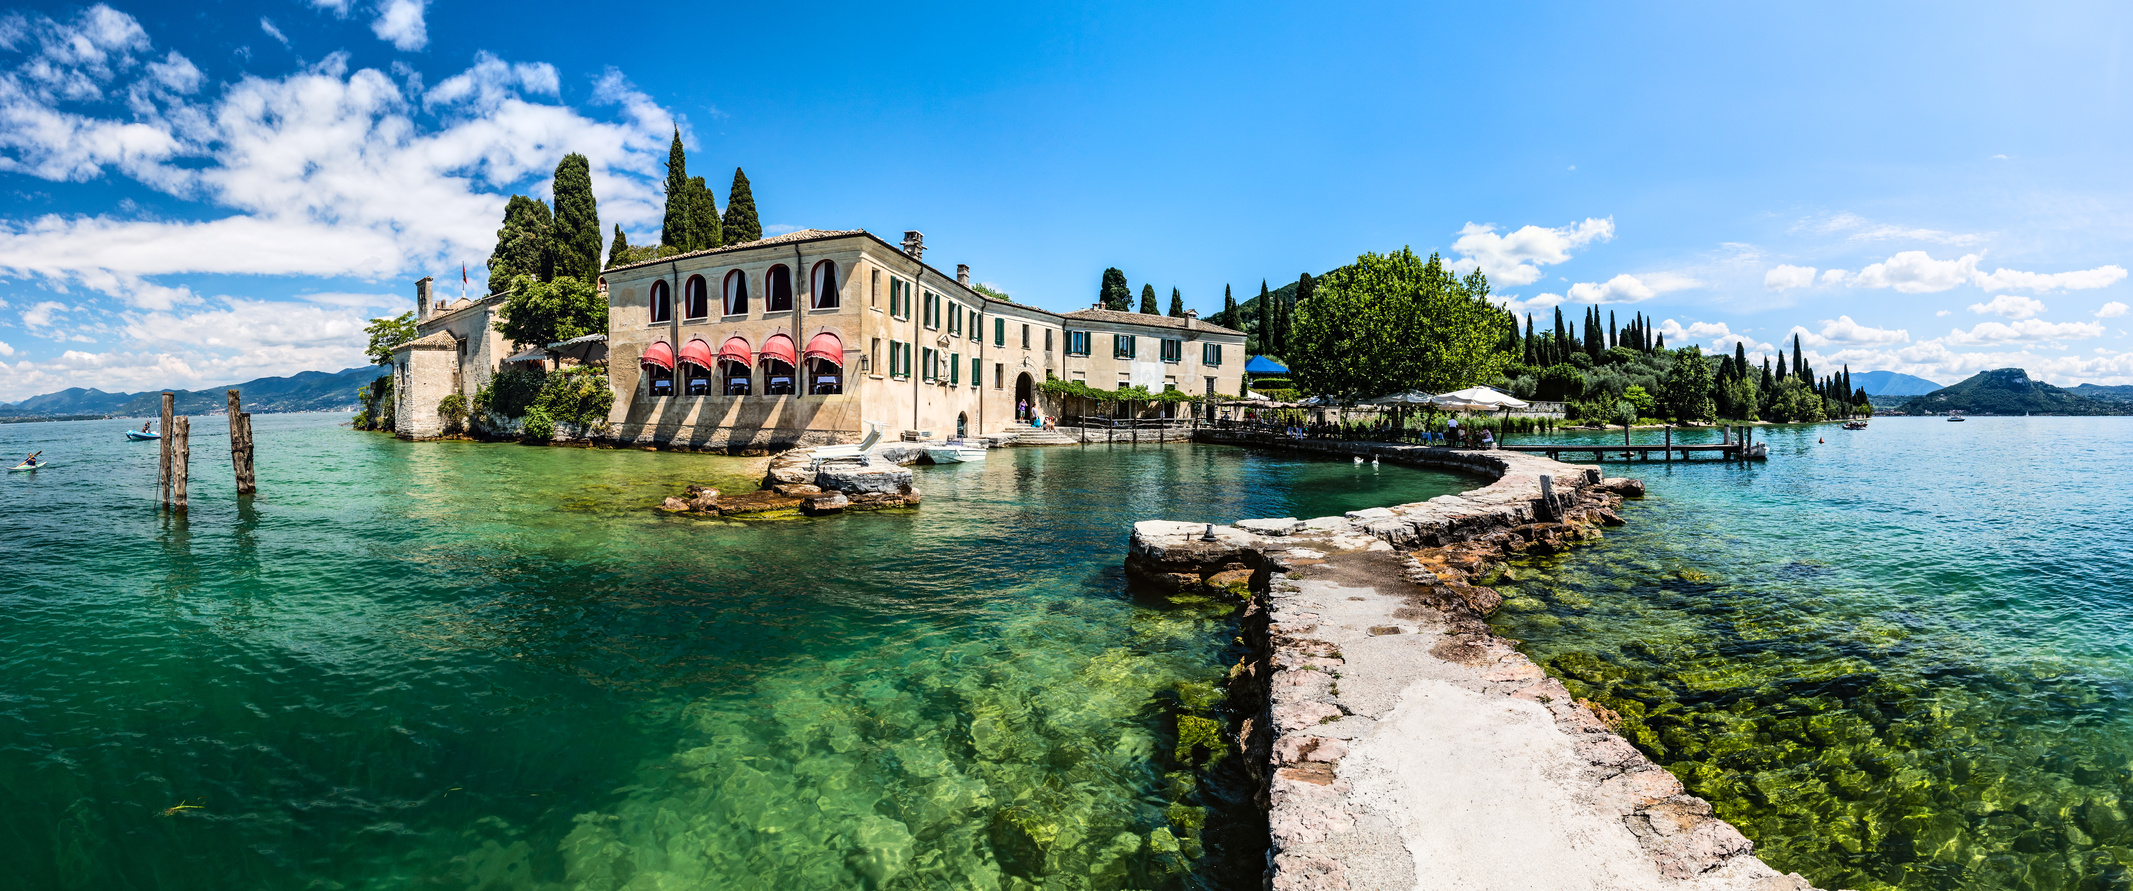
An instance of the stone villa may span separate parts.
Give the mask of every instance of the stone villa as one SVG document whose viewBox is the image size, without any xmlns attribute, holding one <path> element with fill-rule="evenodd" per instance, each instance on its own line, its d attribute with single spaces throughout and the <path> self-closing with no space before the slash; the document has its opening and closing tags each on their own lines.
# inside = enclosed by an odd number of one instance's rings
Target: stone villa
<svg viewBox="0 0 2133 891">
<path fill-rule="evenodd" d="M 967 265 L 952 277 L 923 262 L 923 236 L 909 231 L 899 247 L 863 230 L 802 230 L 761 240 L 612 268 L 602 274 L 609 305 L 607 365 L 615 399 L 608 436 L 615 443 L 740 451 L 859 440 L 871 424 L 892 439 L 913 430 L 938 438 L 992 434 L 1059 411 L 1037 389 L 1048 378 L 1082 381 L 1101 390 L 1136 384 L 1149 390 L 1236 395 L 1243 387 L 1244 333 L 1198 320 L 1090 308 L 1063 314 L 990 298 L 970 288 Z M 429 279 L 417 283 L 418 336 L 394 351 L 400 435 L 421 439 L 442 433 L 436 405 L 451 392 L 471 396 L 506 362 L 534 359 L 530 354 L 513 355 L 493 326 L 501 295 L 432 306 Z"/>
</svg>

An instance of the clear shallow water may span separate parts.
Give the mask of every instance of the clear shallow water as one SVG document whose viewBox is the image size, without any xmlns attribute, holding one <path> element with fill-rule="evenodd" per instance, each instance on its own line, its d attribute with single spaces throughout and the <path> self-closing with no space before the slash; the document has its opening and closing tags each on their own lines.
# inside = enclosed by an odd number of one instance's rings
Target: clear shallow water
<svg viewBox="0 0 2133 891">
<path fill-rule="evenodd" d="M 2126 889 L 2133 857 L 2133 509 L 2133 418 L 1974 418 L 1964 423 L 1890 417 L 1854 433 L 1830 425 L 1758 429 L 1771 460 L 1745 467 L 1717 462 L 1608 464 L 1608 473 L 1643 477 L 1652 497 L 1626 506 L 1627 524 L 1598 545 L 1515 568 L 1495 624 L 1584 695 L 1623 713 L 1632 739 L 1754 839 L 1764 860 L 1832 889 Z"/>
<path fill-rule="evenodd" d="M 1236 656 L 1230 606 L 1129 595 L 1118 567 L 1132 520 L 1312 516 L 1445 494 L 1474 484 L 1449 475 L 1188 446 L 1004 450 L 982 465 L 919 470 L 927 504 L 915 511 L 745 525 L 658 516 L 649 507 L 688 481 L 748 489 L 753 462 L 725 457 L 450 443 L 416 445 L 339 428 L 343 415 L 257 416 L 259 498 L 233 498 L 220 419 L 196 418 L 193 512 L 177 521 L 152 508 L 155 444 L 122 442 L 123 421 L 0 425 L 0 454 L 44 450 L 54 467 L 0 479 L 0 517 L 8 552 L 0 601 L 0 860 L 22 888 L 1179 888 L 1257 884 L 1265 827 L 1244 802 L 1235 762 L 1178 746 L 1179 717 L 1221 717 L 1213 686 Z"/>
</svg>

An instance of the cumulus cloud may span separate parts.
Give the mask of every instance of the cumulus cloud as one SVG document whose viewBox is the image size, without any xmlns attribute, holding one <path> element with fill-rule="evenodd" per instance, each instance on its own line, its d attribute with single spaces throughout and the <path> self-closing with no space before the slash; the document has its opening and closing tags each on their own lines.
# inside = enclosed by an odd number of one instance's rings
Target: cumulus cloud
<svg viewBox="0 0 2133 891">
<path fill-rule="evenodd" d="M 1970 280 L 1982 255 L 1965 255 L 1953 260 L 1935 260 L 1924 251 L 1903 251 L 1891 256 L 1888 260 L 1870 265 L 1844 279 L 1855 287 L 1892 288 L 1901 293 L 1928 293 L 1948 290 Z"/>
<path fill-rule="evenodd" d="M 20 314 L 22 324 L 34 332 L 52 327 L 56 315 L 67 310 L 67 305 L 54 301 L 43 301 L 35 304 Z"/>
<path fill-rule="evenodd" d="M 1970 312 L 1981 314 L 1994 314 L 2013 319 L 2024 319 L 2033 317 L 2046 309 L 2045 304 L 2033 298 L 2010 295 L 2001 295 L 1988 302 L 1969 305 Z"/>
<path fill-rule="evenodd" d="M 2107 265 L 2093 269 L 2054 273 L 2041 273 L 1999 269 L 1989 274 L 1980 274 L 1975 277 L 1979 287 L 1985 291 L 2014 290 L 2026 290 L 2036 292 L 2071 290 L 2087 290 L 2105 287 L 2127 277 L 2127 270 L 2117 265 Z"/>
<path fill-rule="evenodd" d="M 1685 327 L 1671 317 L 1659 324 L 1656 330 L 1667 338 L 1670 345 L 1683 346 L 1693 343 L 1714 342 L 1723 341 L 1729 344 L 1736 341 L 1750 341 L 1746 337 L 1736 336 L 1725 322 L 1694 322 Z"/>
<path fill-rule="evenodd" d="M 333 13 L 337 17 L 345 17 L 351 9 L 352 0 L 310 0 L 313 8 Z"/>
<path fill-rule="evenodd" d="M 1658 272 L 1639 275 L 1620 274 L 1602 283 L 1574 283 L 1568 290 L 1568 299 L 1588 304 L 1629 303 L 1642 302 L 1663 293 L 1697 286 L 1700 281 L 1674 273 Z"/>
<path fill-rule="evenodd" d="M 1954 329 L 1942 340 L 1955 346 L 1975 346 L 2017 343 L 2035 343 L 2085 339 L 2101 336 L 2106 328 L 2099 322 L 2079 322 L 2053 323 L 2035 319 L 2024 319 L 2013 323 L 1983 322 L 1968 330 Z"/>
<path fill-rule="evenodd" d="M 1506 234 L 1498 234 L 1494 225 L 1469 222 L 1461 230 L 1451 249 L 1458 256 L 1453 265 L 1463 271 L 1479 268 L 1497 285 L 1520 286 L 1538 281 L 1543 276 L 1539 266 L 1562 263 L 1570 258 L 1572 250 L 1596 241 L 1608 241 L 1615 232 L 1612 217 L 1592 218 L 1560 228 L 1546 228 L 1528 225 Z"/>
<path fill-rule="evenodd" d="M 426 0 L 383 0 L 379 7 L 377 16 L 372 24 L 372 30 L 379 38 L 390 43 L 396 48 L 403 51 L 413 51 L 423 49 L 427 44 L 426 24 L 424 19 Z"/>
<path fill-rule="evenodd" d="M 1840 315 L 1836 320 L 1823 320 L 1820 331 L 1812 331 L 1802 326 L 1794 326 L 1788 333 L 1788 338 L 1796 338 L 1805 346 L 1818 348 L 1836 345 L 1886 345 L 1907 342 L 1910 338 L 1907 329 L 1889 329 L 1860 324 L 1846 315 Z"/>
<path fill-rule="evenodd" d="M 1765 272 L 1764 283 L 1767 290 L 1784 290 L 1812 286 L 1816 273 L 1816 267 L 1788 265 L 1780 265 Z"/>
<path fill-rule="evenodd" d="M 15 352 L 14 348 L 5 342 L 0 340 L 0 356 L 13 356 Z"/>
<path fill-rule="evenodd" d="M 2128 304 L 2118 301 L 2112 301 L 2105 304 L 2094 313 L 2095 318 L 2112 318 L 2125 316 L 2128 311 Z"/>
</svg>

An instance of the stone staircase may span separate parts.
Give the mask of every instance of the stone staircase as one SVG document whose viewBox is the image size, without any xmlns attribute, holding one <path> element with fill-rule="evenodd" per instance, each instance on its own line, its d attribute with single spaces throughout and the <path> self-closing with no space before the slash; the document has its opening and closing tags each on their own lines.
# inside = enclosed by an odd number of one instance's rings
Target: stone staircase
<svg viewBox="0 0 2133 891">
<path fill-rule="evenodd" d="M 1079 439 L 1063 434 L 1055 430 L 1044 430 L 1029 428 L 1016 433 L 1013 440 L 1009 444 L 1016 446 L 1078 445 L 1082 443 Z"/>
</svg>

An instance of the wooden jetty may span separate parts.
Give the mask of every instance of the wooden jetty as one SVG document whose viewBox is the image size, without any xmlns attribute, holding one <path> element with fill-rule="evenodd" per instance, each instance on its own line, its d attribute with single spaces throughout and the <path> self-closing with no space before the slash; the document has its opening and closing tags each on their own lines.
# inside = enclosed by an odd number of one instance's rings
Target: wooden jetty
<svg viewBox="0 0 2133 891">
<path fill-rule="evenodd" d="M 1718 443 L 1676 444 L 1673 440 L 1673 427 L 1667 426 L 1663 443 L 1629 443 L 1629 431 L 1624 431 L 1624 442 L 1619 444 L 1577 444 L 1557 443 L 1497 445 L 1498 449 L 1547 455 L 1551 460 L 1561 460 L 1561 454 L 1585 455 L 1594 461 L 1603 461 L 1611 458 L 1623 460 L 1652 460 L 1652 453 L 1659 453 L 1663 461 L 1673 461 L 1677 453 L 1682 461 L 1697 455 L 1708 455 L 1727 460 L 1744 460 L 1752 455 L 1752 428 L 1727 426 L 1718 428 L 1722 440 Z"/>
</svg>

